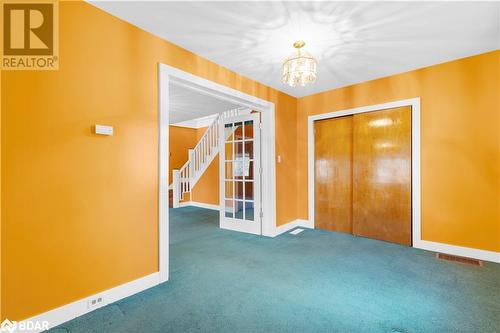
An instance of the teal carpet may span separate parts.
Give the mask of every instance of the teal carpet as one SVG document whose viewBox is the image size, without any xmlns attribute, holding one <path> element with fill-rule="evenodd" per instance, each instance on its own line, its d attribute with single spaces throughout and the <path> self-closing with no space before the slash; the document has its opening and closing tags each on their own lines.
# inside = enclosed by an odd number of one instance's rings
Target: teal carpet
<svg viewBox="0 0 500 333">
<path fill-rule="evenodd" d="M 500 265 L 487 263 L 481 268 L 437 260 L 433 253 L 349 235 L 317 230 L 306 230 L 296 236 L 285 234 L 273 239 L 218 229 L 218 212 L 196 208 L 186 207 L 170 211 L 170 237 L 171 273 L 169 282 L 92 312 L 53 329 L 52 333 L 201 332 L 406 332 L 462 332 L 466 333 L 489 332 L 500 332 Z"/>
</svg>

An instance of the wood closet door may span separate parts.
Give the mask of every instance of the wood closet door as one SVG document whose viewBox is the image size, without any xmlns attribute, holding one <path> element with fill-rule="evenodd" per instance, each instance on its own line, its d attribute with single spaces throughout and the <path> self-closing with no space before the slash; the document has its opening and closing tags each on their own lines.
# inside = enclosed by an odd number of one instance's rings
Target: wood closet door
<svg viewBox="0 0 500 333">
<path fill-rule="evenodd" d="M 392 109 L 353 115 L 353 233 L 357 235 L 411 246 L 411 107 L 401 107 Z"/>
<path fill-rule="evenodd" d="M 315 176 L 315 227 L 318 228 L 347 233 L 352 233 L 352 116 L 333 118 L 314 122 L 314 126 L 315 144 L 314 148 L 315 156 L 315 164 L 314 168 Z"/>
</svg>

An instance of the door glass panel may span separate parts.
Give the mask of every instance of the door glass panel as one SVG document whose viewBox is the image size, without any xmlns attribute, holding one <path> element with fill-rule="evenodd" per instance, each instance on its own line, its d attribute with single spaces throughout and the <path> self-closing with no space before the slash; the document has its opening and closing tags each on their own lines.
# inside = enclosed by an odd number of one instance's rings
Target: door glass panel
<svg viewBox="0 0 500 333">
<path fill-rule="evenodd" d="M 245 219 L 247 220 L 254 221 L 254 203 L 252 202 L 245 201 Z"/>
<path fill-rule="evenodd" d="M 235 178 L 238 179 L 243 179 L 243 177 L 248 177 L 250 172 L 250 161 L 247 155 L 245 154 L 240 154 L 236 155 L 235 153 L 234 159 L 233 168 L 233 173 Z M 236 145 L 240 144 L 242 143 L 236 143 Z"/>
<path fill-rule="evenodd" d="M 233 218 L 234 205 L 234 201 L 230 200 L 225 200 L 225 216 L 228 217 Z"/>
<path fill-rule="evenodd" d="M 244 146 L 245 144 L 244 150 L 245 148 L 245 154 L 248 158 L 253 159 L 254 157 L 253 151 L 254 153 L 253 141 L 245 141 Z"/>
<path fill-rule="evenodd" d="M 226 181 L 225 184 L 225 197 L 231 199 L 233 198 L 233 182 L 231 181 Z"/>
<path fill-rule="evenodd" d="M 232 160 L 233 158 L 233 153 L 232 148 L 233 150 L 233 144 L 231 143 L 226 143 L 225 146 L 225 160 Z"/>
<path fill-rule="evenodd" d="M 243 136 L 243 126 L 242 122 L 238 122 L 234 124 L 235 131 L 234 132 L 234 140 L 242 140 Z"/>
<path fill-rule="evenodd" d="M 225 162 L 225 179 L 233 179 L 233 171 L 232 166 L 233 162 Z"/>
<path fill-rule="evenodd" d="M 253 139 L 253 121 L 251 120 L 249 121 L 245 121 L 244 126 L 244 136 L 245 140 L 249 139 Z"/>
<path fill-rule="evenodd" d="M 237 158 L 234 162 L 234 178 L 237 179 L 241 179 L 241 180 L 245 177 L 249 177 L 251 172 L 250 167 L 250 161 L 249 159 L 241 158 Z"/>
<path fill-rule="evenodd" d="M 244 197 L 245 195 L 245 200 L 253 200 L 253 182 L 245 182 L 245 190 Z"/>
<path fill-rule="evenodd" d="M 254 178 L 254 161 L 249 161 L 248 164 L 248 172 L 245 176 L 245 180 L 253 180 Z"/>
<path fill-rule="evenodd" d="M 230 124 L 225 124 L 225 141 L 233 141 L 233 125 L 232 123 Z"/>
<path fill-rule="evenodd" d="M 244 217 L 243 201 L 235 201 L 236 207 L 235 214 L 235 218 L 238 219 L 243 219 Z"/>
<path fill-rule="evenodd" d="M 235 142 L 235 146 L 234 155 L 236 157 L 241 157 L 243 154 L 243 142 Z"/>
<path fill-rule="evenodd" d="M 243 198 L 244 192 L 243 194 L 244 187 L 244 183 L 241 181 L 236 181 L 235 184 L 235 193 L 234 197 L 237 199 L 243 199 Z"/>
<path fill-rule="evenodd" d="M 243 180 L 244 178 L 242 174 L 240 168 L 241 170 L 241 163 L 239 162 L 237 162 L 236 165 L 238 168 L 238 170 L 234 177 L 235 180 Z"/>
</svg>

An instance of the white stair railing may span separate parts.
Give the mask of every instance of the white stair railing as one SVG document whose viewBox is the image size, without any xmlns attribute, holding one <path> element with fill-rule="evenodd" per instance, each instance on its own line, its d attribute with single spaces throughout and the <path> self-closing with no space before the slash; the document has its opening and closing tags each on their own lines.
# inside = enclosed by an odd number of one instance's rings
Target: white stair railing
<svg viewBox="0 0 500 333">
<path fill-rule="evenodd" d="M 219 137 L 220 125 L 223 120 L 227 118 L 249 113 L 252 111 L 245 108 L 236 108 L 222 113 L 217 116 L 207 129 L 202 137 L 194 148 L 188 150 L 188 161 L 178 170 L 173 170 L 173 180 L 172 184 L 173 196 L 173 208 L 179 207 L 180 201 L 184 199 L 184 195 L 191 192 L 194 187 L 215 157 L 219 152 Z"/>
</svg>

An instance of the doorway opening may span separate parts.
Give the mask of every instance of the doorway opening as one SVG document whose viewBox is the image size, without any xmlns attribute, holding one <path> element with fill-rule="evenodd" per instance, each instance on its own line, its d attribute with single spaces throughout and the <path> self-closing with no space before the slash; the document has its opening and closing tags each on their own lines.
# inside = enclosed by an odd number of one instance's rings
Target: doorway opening
<svg viewBox="0 0 500 333">
<path fill-rule="evenodd" d="M 222 228 L 268 236 L 272 236 L 275 231 L 276 200 L 274 119 L 275 107 L 272 103 L 163 64 L 159 64 L 159 113 L 160 119 L 159 142 L 159 266 L 161 283 L 169 278 L 169 207 L 196 206 L 219 211 L 219 223 Z M 205 184 L 205 191 L 197 192 L 209 172 L 218 168 L 219 172 Z M 170 135 L 175 132 L 191 132 L 177 138 Z M 231 154 L 226 153 L 226 147 L 231 147 Z M 265 148 L 260 146 L 260 141 L 266 142 Z M 188 138 L 195 138 L 194 142 L 188 142 Z M 205 203 L 207 195 L 212 197 Z"/>
</svg>

